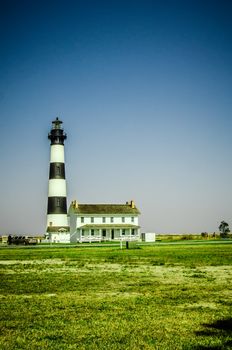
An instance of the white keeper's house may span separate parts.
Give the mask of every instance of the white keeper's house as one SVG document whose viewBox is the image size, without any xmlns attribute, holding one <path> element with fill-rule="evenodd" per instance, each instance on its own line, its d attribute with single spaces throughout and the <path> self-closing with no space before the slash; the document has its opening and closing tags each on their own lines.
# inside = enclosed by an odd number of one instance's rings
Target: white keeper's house
<svg viewBox="0 0 232 350">
<path fill-rule="evenodd" d="M 79 242 L 103 241 L 136 240 L 140 238 L 140 227 L 138 223 L 138 217 L 140 213 L 136 207 L 134 201 L 127 202 L 126 204 L 80 204 L 75 200 L 73 200 L 69 208 L 68 215 L 70 227 L 70 241 L 74 243 Z"/>
</svg>

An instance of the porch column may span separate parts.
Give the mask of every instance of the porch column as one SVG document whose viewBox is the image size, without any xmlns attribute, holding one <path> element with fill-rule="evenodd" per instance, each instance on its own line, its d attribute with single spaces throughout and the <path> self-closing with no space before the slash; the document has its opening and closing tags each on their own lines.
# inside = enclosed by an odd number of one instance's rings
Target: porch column
<svg viewBox="0 0 232 350">
<path fill-rule="evenodd" d="M 118 230 L 120 231 L 120 248 L 121 250 L 123 246 L 122 241 L 122 229 Z"/>
<path fill-rule="evenodd" d="M 84 230 L 80 229 L 80 231 L 79 242 L 82 243 L 82 236 L 83 232 L 82 231 Z"/>
</svg>

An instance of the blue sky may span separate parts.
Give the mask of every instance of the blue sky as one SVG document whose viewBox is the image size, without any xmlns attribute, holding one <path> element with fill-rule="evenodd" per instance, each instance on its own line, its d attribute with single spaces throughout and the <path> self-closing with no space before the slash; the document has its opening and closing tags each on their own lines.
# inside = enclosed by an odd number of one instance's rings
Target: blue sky
<svg viewBox="0 0 232 350">
<path fill-rule="evenodd" d="M 0 157 L 1 164 L 0 209 L 0 233 L 45 233 L 49 156 L 49 143 L 47 136 L 53 119 L 58 116 L 63 120 L 68 137 L 66 144 L 66 174 L 68 190 L 68 202 L 76 198 L 80 203 L 121 203 L 134 199 L 141 212 L 142 231 L 167 232 L 189 232 L 216 231 L 221 220 L 226 220 L 232 227 L 232 168 L 231 151 L 232 109 L 231 105 L 232 77 L 232 24 L 231 19 L 232 5 L 230 1 L 83 1 L 2 1 L 0 15 L 1 44 L 0 67 L 0 116 L 1 120 Z"/>
</svg>

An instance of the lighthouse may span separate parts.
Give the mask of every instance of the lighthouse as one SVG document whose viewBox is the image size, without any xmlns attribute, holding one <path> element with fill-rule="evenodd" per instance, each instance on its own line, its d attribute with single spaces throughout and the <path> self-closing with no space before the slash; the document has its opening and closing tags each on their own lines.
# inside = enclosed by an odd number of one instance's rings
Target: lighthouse
<svg viewBox="0 0 232 350">
<path fill-rule="evenodd" d="M 70 241 L 69 228 L 68 224 L 67 211 L 67 199 L 66 197 L 67 193 L 66 189 L 65 166 L 64 142 L 68 136 L 64 133 L 62 126 L 62 121 L 57 118 L 52 122 L 52 127 L 50 133 L 48 134 L 48 138 L 50 141 L 50 161 L 49 174 L 48 193 L 47 216 L 47 232 L 49 236 L 50 241 L 55 242 L 66 242 Z"/>
</svg>

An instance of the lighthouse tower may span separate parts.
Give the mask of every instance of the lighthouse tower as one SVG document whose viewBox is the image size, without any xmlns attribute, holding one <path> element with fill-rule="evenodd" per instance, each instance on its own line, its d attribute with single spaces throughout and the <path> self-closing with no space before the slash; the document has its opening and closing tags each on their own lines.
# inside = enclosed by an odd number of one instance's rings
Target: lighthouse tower
<svg viewBox="0 0 232 350">
<path fill-rule="evenodd" d="M 48 194 L 47 217 L 47 232 L 49 233 L 49 237 L 50 241 L 55 242 L 65 242 L 70 240 L 67 212 L 66 186 L 65 171 L 64 148 L 64 141 L 67 137 L 63 130 L 62 125 L 62 121 L 57 118 L 52 122 L 52 127 L 50 133 L 48 134 L 48 138 L 51 142 L 50 157 L 50 164 L 49 177 Z"/>
</svg>

